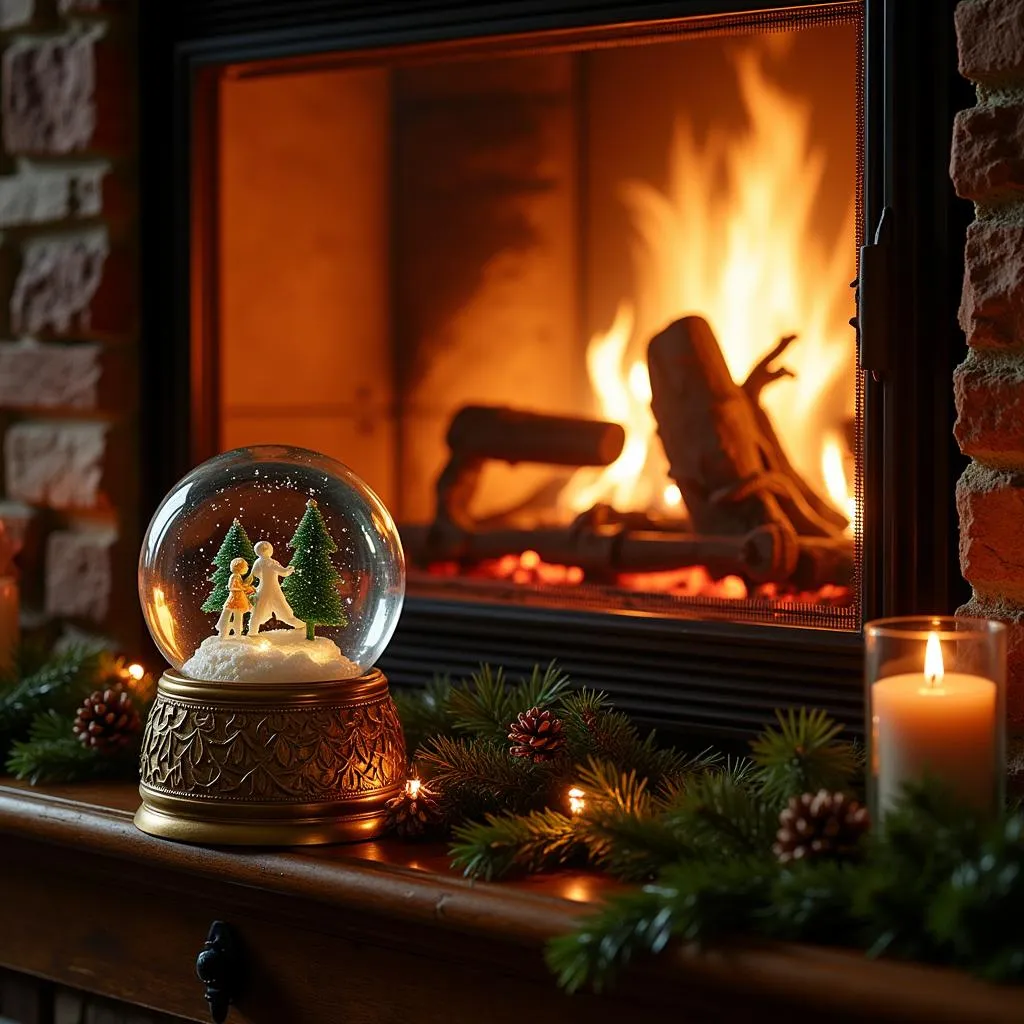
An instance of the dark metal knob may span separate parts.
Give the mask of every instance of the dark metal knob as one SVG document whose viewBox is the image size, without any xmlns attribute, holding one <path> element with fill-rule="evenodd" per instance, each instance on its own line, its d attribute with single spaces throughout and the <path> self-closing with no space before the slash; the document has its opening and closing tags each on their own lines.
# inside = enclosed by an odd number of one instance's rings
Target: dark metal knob
<svg viewBox="0 0 1024 1024">
<path fill-rule="evenodd" d="M 227 923 L 216 921 L 211 925 L 205 944 L 196 959 L 196 974 L 205 986 L 205 996 L 214 1024 L 223 1024 L 227 1017 L 231 1003 L 237 1001 L 242 986 L 244 965 L 240 943 L 234 930 Z"/>
</svg>

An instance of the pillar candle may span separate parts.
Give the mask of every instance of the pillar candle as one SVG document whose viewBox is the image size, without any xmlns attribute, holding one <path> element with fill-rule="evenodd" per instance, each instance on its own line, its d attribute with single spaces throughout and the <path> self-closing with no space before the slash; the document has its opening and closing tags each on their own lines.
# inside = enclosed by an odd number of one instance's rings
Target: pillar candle
<svg viewBox="0 0 1024 1024">
<path fill-rule="evenodd" d="M 893 805 L 904 785 L 931 777 L 946 782 L 963 802 L 986 813 L 991 811 L 997 788 L 995 774 L 996 710 L 997 690 L 995 682 L 978 675 L 944 672 L 939 638 L 934 633 L 929 637 L 924 672 L 899 674 L 882 678 L 872 684 L 873 753 L 878 782 L 877 804 L 882 814 Z"/>
</svg>

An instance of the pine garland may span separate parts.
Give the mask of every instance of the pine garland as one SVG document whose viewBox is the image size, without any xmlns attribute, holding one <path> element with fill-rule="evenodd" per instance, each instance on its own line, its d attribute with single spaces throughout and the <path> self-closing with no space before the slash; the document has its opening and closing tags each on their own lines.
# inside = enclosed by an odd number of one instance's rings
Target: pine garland
<svg viewBox="0 0 1024 1024">
<path fill-rule="evenodd" d="M 842 738 L 840 727 L 821 710 L 787 710 L 751 744 L 751 757 L 732 761 L 708 750 L 691 757 L 640 732 L 598 692 L 571 689 L 564 675 L 553 664 L 517 682 L 486 665 L 461 684 L 439 679 L 421 694 L 399 696 L 401 715 L 416 746 L 415 765 L 437 795 L 452 833 L 451 863 L 471 878 L 494 879 L 572 864 L 599 868 L 640 887 L 612 897 L 568 934 L 550 941 L 547 962 L 567 990 L 606 988 L 629 962 L 663 951 L 672 941 L 707 942 L 733 932 L 861 948 L 871 955 L 892 955 L 964 967 L 993 980 L 1024 980 L 1024 812 L 1016 808 L 993 824 L 980 821 L 934 783 L 910 789 L 886 818 L 886 827 L 863 836 L 863 824 L 826 845 L 798 850 L 799 837 L 777 856 L 781 813 L 793 797 L 819 794 L 794 803 L 785 820 L 807 807 L 834 830 L 844 826 L 840 811 L 860 796 L 864 765 L 862 749 Z M 557 716 L 567 743 L 556 757 L 538 764 L 511 755 L 506 737 L 509 722 L 531 707 Z M 584 795 L 569 807 L 569 786 Z"/>
<path fill-rule="evenodd" d="M 0 682 L 0 757 L 8 772 L 33 784 L 44 782 L 73 782 L 101 778 L 136 778 L 140 733 L 126 748 L 111 754 L 81 743 L 73 731 L 76 712 L 86 697 L 100 689 L 130 686 L 133 700 L 143 720 L 153 697 L 153 680 L 147 675 L 131 681 L 123 660 L 100 651 L 77 647 L 44 660 L 30 652 L 20 652 L 12 676 Z"/>
<path fill-rule="evenodd" d="M 28 731 L 36 715 L 51 708 L 71 715 L 82 699 L 96 688 L 96 680 L 101 669 L 106 669 L 98 652 L 81 647 L 76 647 L 45 662 L 23 677 L 8 679 L 0 695 L 0 758 L 5 757 L 13 741 Z"/>
<path fill-rule="evenodd" d="M 995 981 L 1024 981 L 1024 941 L 1018 925 L 1024 906 L 1024 817 L 1016 813 L 984 826 L 942 789 L 926 786 L 908 790 L 898 808 L 886 815 L 886 830 L 875 833 L 861 862 L 841 863 L 826 859 L 786 867 L 767 857 L 707 857 L 680 860 L 664 868 L 653 883 L 612 898 L 603 908 L 581 921 L 573 933 L 550 941 L 547 961 L 567 990 L 607 987 L 618 971 L 641 956 L 659 953 L 673 939 L 702 942 L 735 933 L 862 948 L 871 956 L 886 954 L 963 967 Z"/>
</svg>

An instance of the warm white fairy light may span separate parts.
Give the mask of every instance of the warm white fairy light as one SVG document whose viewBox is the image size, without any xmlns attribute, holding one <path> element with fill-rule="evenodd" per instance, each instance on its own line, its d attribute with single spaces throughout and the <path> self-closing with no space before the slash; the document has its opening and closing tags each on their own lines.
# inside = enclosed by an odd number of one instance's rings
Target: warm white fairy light
<svg viewBox="0 0 1024 1024">
<path fill-rule="evenodd" d="M 418 797 L 422 784 L 421 780 L 417 778 L 407 780 L 405 787 L 405 792 L 408 797 L 415 800 Z"/>
<path fill-rule="evenodd" d="M 136 682 L 141 681 L 145 675 L 145 669 L 140 663 L 132 663 L 127 667 L 126 672 L 129 677 Z"/>
<path fill-rule="evenodd" d="M 579 816 L 585 811 L 585 793 L 580 787 L 571 787 L 568 791 L 568 799 L 570 812 L 572 816 Z"/>
</svg>

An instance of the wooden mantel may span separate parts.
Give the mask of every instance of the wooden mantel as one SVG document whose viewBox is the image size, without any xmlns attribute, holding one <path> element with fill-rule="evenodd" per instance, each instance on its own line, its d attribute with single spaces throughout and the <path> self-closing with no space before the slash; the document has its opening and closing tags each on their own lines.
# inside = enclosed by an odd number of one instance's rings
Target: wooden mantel
<svg viewBox="0 0 1024 1024">
<path fill-rule="evenodd" d="M 184 846 L 142 835 L 131 823 L 138 796 L 127 783 L 40 788 L 0 782 L 0 967 L 197 1021 L 210 1019 L 193 966 L 212 920 L 233 924 L 246 946 L 248 989 L 228 1020 L 267 1024 L 430 1024 L 524 1024 L 653 1020 L 730 1022 L 804 1019 L 943 1022 L 1024 1021 L 1024 990 L 991 987 L 957 973 L 894 963 L 869 963 L 856 954 L 784 945 L 737 947 L 702 953 L 682 949 L 635 969 L 605 997 L 559 994 L 542 961 L 542 946 L 613 886 L 592 875 L 568 872 L 506 884 L 472 883 L 448 871 L 442 848 L 386 842 L 286 851 L 237 851 Z"/>
</svg>

